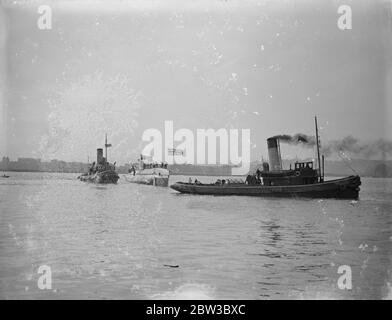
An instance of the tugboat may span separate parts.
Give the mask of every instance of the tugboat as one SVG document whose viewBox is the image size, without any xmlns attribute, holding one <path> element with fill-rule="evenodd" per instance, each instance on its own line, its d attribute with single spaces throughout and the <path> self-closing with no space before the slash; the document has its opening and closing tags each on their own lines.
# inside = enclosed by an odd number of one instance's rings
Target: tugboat
<svg viewBox="0 0 392 320">
<path fill-rule="evenodd" d="M 359 175 L 349 176 L 344 178 L 324 181 L 324 156 L 322 156 L 322 163 L 320 158 L 319 141 L 317 123 L 317 118 L 315 118 L 317 155 L 318 159 L 318 169 L 313 168 L 313 162 L 297 162 L 288 170 L 283 170 L 281 158 L 279 138 L 273 136 L 267 140 L 269 163 L 263 163 L 263 170 L 257 170 L 255 175 L 248 175 L 245 181 L 219 180 L 215 183 L 209 184 L 204 184 L 199 182 L 191 183 L 177 182 L 169 187 L 179 192 L 189 194 L 214 195 L 238 195 L 266 197 L 287 197 L 326 198 L 349 199 L 358 199 L 361 182 Z"/>
<path fill-rule="evenodd" d="M 155 186 L 168 187 L 169 179 L 169 171 L 166 163 L 158 163 L 154 162 L 148 157 L 141 155 L 136 164 L 132 164 L 128 174 L 125 177 L 126 181 L 133 183 L 151 185 Z"/>
<path fill-rule="evenodd" d="M 89 169 L 89 172 L 83 174 L 78 177 L 79 180 L 85 182 L 89 182 L 101 184 L 111 183 L 116 184 L 120 176 L 115 172 L 115 164 L 110 164 L 107 160 L 107 148 L 112 146 L 107 143 L 107 134 L 105 137 L 105 157 L 103 157 L 103 149 L 98 147 L 97 152 L 97 158 L 96 162 L 97 163 L 93 162 Z"/>
</svg>

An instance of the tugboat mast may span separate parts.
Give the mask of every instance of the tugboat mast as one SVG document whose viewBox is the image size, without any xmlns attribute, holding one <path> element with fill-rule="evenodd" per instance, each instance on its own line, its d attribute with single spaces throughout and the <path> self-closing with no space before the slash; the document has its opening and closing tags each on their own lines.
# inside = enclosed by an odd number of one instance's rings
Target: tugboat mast
<svg viewBox="0 0 392 320">
<path fill-rule="evenodd" d="M 107 152 L 107 148 L 112 146 L 112 145 L 107 143 L 107 134 L 105 134 L 105 157 L 106 163 L 108 163 Z"/>
<path fill-rule="evenodd" d="M 317 116 L 315 116 L 315 120 L 316 136 L 317 155 L 318 159 L 318 167 L 319 181 L 322 182 L 321 167 L 320 153 L 319 146 L 319 138 L 318 131 Z"/>
<path fill-rule="evenodd" d="M 105 158 L 106 162 L 108 162 L 107 153 L 107 133 L 105 133 Z"/>
</svg>

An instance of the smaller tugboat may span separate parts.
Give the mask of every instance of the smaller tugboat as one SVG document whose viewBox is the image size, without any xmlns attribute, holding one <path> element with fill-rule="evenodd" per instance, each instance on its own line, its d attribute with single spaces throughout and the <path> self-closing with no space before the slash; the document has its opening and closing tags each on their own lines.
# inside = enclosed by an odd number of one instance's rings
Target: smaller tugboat
<svg viewBox="0 0 392 320">
<path fill-rule="evenodd" d="M 148 157 L 141 155 L 136 164 L 132 164 L 128 174 L 125 177 L 126 181 L 133 183 L 151 185 L 156 186 L 167 187 L 169 182 L 169 171 L 166 163 L 160 163 L 154 162 Z"/>
<path fill-rule="evenodd" d="M 85 173 L 79 176 L 78 179 L 84 182 L 88 182 L 97 183 L 101 184 L 112 183 L 116 184 L 120 176 L 115 172 L 115 164 L 110 164 L 107 160 L 107 148 L 112 146 L 107 143 L 107 135 L 105 138 L 105 157 L 103 157 L 103 149 L 98 147 L 97 152 L 97 158 L 96 162 L 93 162 L 90 167 L 88 173 Z"/>
</svg>

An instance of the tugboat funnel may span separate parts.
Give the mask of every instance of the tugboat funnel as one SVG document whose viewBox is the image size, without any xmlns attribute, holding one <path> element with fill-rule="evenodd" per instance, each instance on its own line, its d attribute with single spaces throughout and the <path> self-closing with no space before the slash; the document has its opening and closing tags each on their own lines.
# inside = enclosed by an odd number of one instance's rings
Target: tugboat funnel
<svg viewBox="0 0 392 320">
<path fill-rule="evenodd" d="M 103 161 L 103 150 L 102 148 L 98 148 L 97 151 L 97 164 L 101 164 Z"/>
<path fill-rule="evenodd" d="M 272 171 L 277 171 L 282 170 L 282 164 L 280 152 L 280 148 L 279 139 L 274 137 L 272 137 L 267 139 L 268 152 L 269 158 L 270 167 Z"/>
</svg>

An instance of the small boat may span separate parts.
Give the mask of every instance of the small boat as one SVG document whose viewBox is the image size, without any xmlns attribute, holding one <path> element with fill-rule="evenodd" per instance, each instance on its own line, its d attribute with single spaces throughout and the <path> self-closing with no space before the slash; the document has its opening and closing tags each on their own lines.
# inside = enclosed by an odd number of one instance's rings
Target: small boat
<svg viewBox="0 0 392 320">
<path fill-rule="evenodd" d="M 318 169 L 313 169 L 313 162 L 296 162 L 293 169 L 283 170 L 280 152 L 280 145 L 278 137 L 272 137 L 267 139 L 269 163 L 264 162 L 262 170 L 257 169 L 255 175 L 248 175 L 245 181 L 233 181 L 232 179 L 222 180 L 209 184 L 204 184 L 197 181 L 194 183 L 177 182 L 169 187 L 179 192 L 189 194 L 211 195 L 220 196 L 226 195 L 270 197 L 319 198 L 358 199 L 361 182 L 359 175 L 354 175 L 339 179 L 325 181 L 324 176 L 324 155 L 322 158 L 322 167 L 320 157 L 318 132 L 317 123 L 317 118 L 315 118 L 316 130 L 316 140 L 318 160 Z"/>
<path fill-rule="evenodd" d="M 165 187 L 168 187 L 169 181 L 169 171 L 167 168 L 167 164 L 154 162 L 146 156 L 141 155 L 140 159 L 138 159 L 138 164 L 132 164 L 131 168 L 125 178 L 126 182 L 149 185 Z"/>
<path fill-rule="evenodd" d="M 119 178 L 119 176 L 115 170 L 115 164 L 110 164 L 107 160 L 107 148 L 112 146 L 107 143 L 107 135 L 105 141 L 105 157 L 103 157 L 103 149 L 98 147 L 97 152 L 97 161 L 92 163 L 89 169 L 89 172 L 83 174 L 78 177 L 79 180 L 85 182 L 89 182 L 101 184 L 112 183 L 116 184 Z"/>
<path fill-rule="evenodd" d="M 0 177 L 5 178 L 9 178 L 11 176 L 9 176 L 5 174 L 4 174 Z"/>
</svg>

